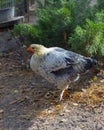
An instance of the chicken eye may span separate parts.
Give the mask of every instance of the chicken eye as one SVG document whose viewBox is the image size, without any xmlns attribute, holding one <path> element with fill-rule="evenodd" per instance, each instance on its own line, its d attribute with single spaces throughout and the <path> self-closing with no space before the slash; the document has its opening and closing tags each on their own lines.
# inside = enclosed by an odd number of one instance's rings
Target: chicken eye
<svg viewBox="0 0 104 130">
<path fill-rule="evenodd" d="M 35 49 L 33 46 L 32 49 Z"/>
</svg>

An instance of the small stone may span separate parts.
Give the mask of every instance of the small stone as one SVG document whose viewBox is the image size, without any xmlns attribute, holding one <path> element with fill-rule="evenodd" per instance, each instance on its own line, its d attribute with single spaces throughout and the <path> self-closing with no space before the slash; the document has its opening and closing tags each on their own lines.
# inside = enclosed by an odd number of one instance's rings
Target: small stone
<svg viewBox="0 0 104 130">
<path fill-rule="evenodd" d="M 83 129 L 87 127 L 86 125 L 83 125 L 82 128 Z"/>
<path fill-rule="evenodd" d="M 68 121 L 65 119 L 62 119 L 58 122 L 61 123 Z"/>
<path fill-rule="evenodd" d="M 83 92 L 86 92 L 86 89 L 82 89 Z"/>
<path fill-rule="evenodd" d="M 14 90 L 14 93 L 18 93 L 19 91 L 18 90 Z"/>
<path fill-rule="evenodd" d="M 78 103 L 73 103 L 74 106 L 78 106 Z"/>
<path fill-rule="evenodd" d="M 71 111 L 66 109 L 65 112 L 70 113 Z"/>
<path fill-rule="evenodd" d="M 63 116 L 64 116 L 64 113 L 61 113 L 58 115 Z"/>
<path fill-rule="evenodd" d="M 102 83 L 104 82 L 104 79 L 100 80 L 101 84 Z"/>
<path fill-rule="evenodd" d="M 0 113 L 4 113 L 4 110 L 2 109 L 0 109 Z"/>
</svg>

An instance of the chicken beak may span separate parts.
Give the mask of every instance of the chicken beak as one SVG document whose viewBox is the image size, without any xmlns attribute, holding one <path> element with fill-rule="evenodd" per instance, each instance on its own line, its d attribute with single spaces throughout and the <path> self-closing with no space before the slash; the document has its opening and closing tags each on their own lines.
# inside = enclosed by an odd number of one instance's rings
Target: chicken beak
<svg viewBox="0 0 104 130">
<path fill-rule="evenodd" d="M 32 53 L 33 55 L 34 51 L 30 45 L 27 49 L 27 51 Z"/>
</svg>

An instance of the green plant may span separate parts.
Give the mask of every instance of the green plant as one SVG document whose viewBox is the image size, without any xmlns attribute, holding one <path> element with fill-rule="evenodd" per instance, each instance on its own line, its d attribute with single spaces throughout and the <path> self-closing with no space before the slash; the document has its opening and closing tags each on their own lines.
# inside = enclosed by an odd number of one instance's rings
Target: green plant
<svg viewBox="0 0 104 130">
<path fill-rule="evenodd" d="M 67 36 L 70 32 L 69 29 L 71 25 L 71 14 L 70 9 L 67 9 L 69 8 L 63 6 L 63 7 L 58 8 L 54 7 L 48 7 L 44 9 L 40 9 L 38 13 L 39 18 L 38 23 L 39 30 L 40 28 L 42 31 L 42 35 L 41 40 L 45 42 L 45 44 L 50 44 L 51 46 L 53 45 L 64 46 L 62 45 L 66 42 L 64 38 L 64 34 L 67 33 Z"/>
<path fill-rule="evenodd" d="M 73 4 L 74 6 L 75 7 L 71 8 L 71 12 L 73 19 L 72 25 L 73 27 L 73 31 L 76 27 L 77 26 L 83 26 L 84 23 L 85 25 L 86 19 L 88 19 L 93 20 L 95 16 L 96 11 L 94 6 L 91 6 L 91 0 L 73 0 L 71 1 L 75 4 Z"/>
<path fill-rule="evenodd" d="M 28 24 L 18 24 L 20 25 L 15 25 L 14 28 L 14 34 L 19 37 L 20 41 L 24 43 L 24 44 L 28 46 L 30 44 L 34 43 L 34 42 L 39 40 L 39 37 L 40 33 L 41 33 L 39 29 Z"/>
<path fill-rule="evenodd" d="M 45 7 L 41 8 L 38 9 L 38 14 L 37 15 L 38 15 L 39 20 L 38 20 L 38 24 L 30 27 L 30 26 L 27 26 L 27 25 L 22 25 L 22 26 L 17 25 L 16 28 L 19 28 L 19 31 L 21 30 L 21 32 L 23 32 L 24 28 L 26 29 L 26 28 L 29 28 L 30 31 L 30 28 L 31 28 L 31 30 L 35 30 L 34 32 L 36 31 L 39 30 L 38 36 L 36 35 L 37 33 L 35 34 L 35 33 L 32 34 L 28 34 L 33 32 L 30 32 L 28 33 L 28 31 L 24 31 L 24 33 L 21 34 L 20 32 L 18 32 L 21 37 L 24 37 L 23 35 L 25 34 L 26 35 L 28 35 L 26 37 L 29 38 L 28 41 L 32 41 L 33 42 L 33 40 L 32 39 L 34 39 L 34 42 L 39 44 L 45 44 L 46 46 L 66 46 L 66 44 L 69 34 L 71 33 L 71 12 L 70 12 L 70 9 L 69 6 L 70 6 L 70 2 L 66 2 L 66 0 L 61 1 L 63 0 L 58 1 L 54 3 L 53 4 L 51 3 L 52 6 L 47 6 L 47 3 Z M 31 39 L 30 35 L 32 35 L 33 36 L 33 34 L 34 34 L 34 38 Z M 14 32 L 16 30 L 14 26 Z M 48 5 L 50 4 L 48 3 Z"/>
<path fill-rule="evenodd" d="M 98 11 L 104 10 L 104 0 L 97 0 L 97 4 L 96 7 Z"/>
<path fill-rule="evenodd" d="M 14 32 L 19 35 L 20 39 L 22 38 L 22 41 L 24 41 L 24 44 L 28 45 L 32 43 L 43 44 L 46 46 L 60 46 L 65 48 L 69 48 L 77 52 L 82 53 L 88 55 L 99 55 L 104 56 L 104 37 L 103 39 L 104 33 L 104 9 L 100 10 L 96 9 L 97 5 L 93 6 L 91 6 L 90 2 L 92 1 L 88 0 L 84 0 L 86 1 L 80 0 L 81 1 L 73 0 L 68 0 L 70 1 L 64 0 L 47 0 L 45 1 L 45 5 L 41 4 L 40 0 L 38 0 L 39 4 L 39 8 L 37 11 L 38 21 L 37 25 L 32 26 L 25 24 L 20 25 L 16 25 L 14 29 Z"/>
<path fill-rule="evenodd" d="M 92 21 L 88 19 L 86 20 L 86 24 L 82 27 L 78 26 L 76 27 L 75 32 L 70 38 L 69 36 L 69 43 L 71 47 L 72 50 L 77 52 L 82 53 L 84 54 L 94 56 L 92 55 L 100 56 L 104 56 L 104 23 L 102 17 L 104 14 L 103 10 L 102 12 L 98 13 L 96 13 L 95 21 Z"/>
</svg>

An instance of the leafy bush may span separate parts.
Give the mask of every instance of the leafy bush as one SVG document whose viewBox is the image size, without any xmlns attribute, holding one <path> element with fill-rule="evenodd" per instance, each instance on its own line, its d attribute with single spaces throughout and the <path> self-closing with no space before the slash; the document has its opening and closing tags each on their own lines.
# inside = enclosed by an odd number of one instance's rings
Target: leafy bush
<svg viewBox="0 0 104 130">
<path fill-rule="evenodd" d="M 41 38 L 42 44 L 44 40 L 44 44 L 48 46 L 59 46 L 63 47 L 67 46 L 67 42 L 68 38 L 72 32 L 72 19 L 71 8 L 74 8 L 74 3 L 72 2 L 68 2 L 65 0 L 58 0 L 56 1 L 54 0 L 54 2 L 47 0 L 45 6 L 46 7 L 41 7 L 38 11 L 38 15 L 39 19 L 38 22 L 38 26 L 42 31 L 43 33 Z"/>
<path fill-rule="evenodd" d="M 57 46 L 66 47 L 68 46 L 67 41 L 68 41 L 68 37 L 72 35 L 70 34 L 73 33 L 74 28 L 78 25 L 83 25 L 81 24 L 85 23 L 85 19 L 90 16 L 90 8 L 88 0 L 85 0 L 83 3 L 83 0 L 81 0 L 81 2 L 76 1 L 78 0 L 71 0 L 70 2 L 66 0 L 46 0 L 45 2 L 45 6 L 42 5 L 40 1 L 41 0 L 38 0 L 39 6 L 40 7 L 37 12 L 38 18 L 39 18 L 38 23 L 38 25 L 36 25 L 33 27 L 31 27 L 31 30 L 34 30 L 34 32 L 33 34 L 28 34 L 33 32 L 32 31 L 28 32 L 28 31 L 24 31 L 25 34 L 23 34 L 23 30 L 22 32 L 21 30 L 22 34 L 20 32 L 20 36 L 26 35 L 27 37 L 25 38 L 30 38 L 29 40 L 27 40 L 31 42 L 30 43 L 34 41 L 35 43 L 42 44 L 44 43 L 47 46 Z M 21 26 L 21 29 L 18 26 L 19 30 L 20 30 L 29 27 L 29 31 L 30 29 L 30 26 L 27 26 L 26 24 Z M 37 27 L 39 31 L 38 36 L 37 35 Z M 31 36 L 33 38 L 31 39 Z M 82 12 L 83 9 L 83 14 Z M 16 27 L 17 28 L 18 24 Z M 33 36 L 34 33 L 34 38 Z M 88 10 L 89 12 L 87 12 Z M 36 34 L 35 32 L 36 30 Z M 35 29 L 32 29 L 33 28 Z"/>
<path fill-rule="evenodd" d="M 97 0 L 97 4 L 96 7 L 98 11 L 104 10 L 104 0 Z"/>
<path fill-rule="evenodd" d="M 55 45 L 60 46 L 64 45 L 66 39 L 64 38 L 64 34 L 67 33 L 67 36 L 70 32 L 69 29 L 71 25 L 71 16 L 70 11 L 67 7 L 63 7 L 58 9 L 55 7 L 48 7 L 45 9 L 39 10 L 38 14 L 39 16 L 38 26 L 40 30 L 41 28 L 42 32 L 42 36 L 41 39 L 42 43 L 44 41 L 45 44 L 50 46 Z"/>
<path fill-rule="evenodd" d="M 79 26 L 83 26 L 85 23 L 87 18 L 88 19 L 94 20 L 96 10 L 94 6 L 91 6 L 91 1 L 89 0 L 79 0 L 81 1 L 73 0 L 68 0 L 70 1 L 64 0 L 46 0 L 45 7 L 40 3 L 39 5 L 41 5 L 39 10 L 38 11 L 38 15 L 39 19 L 38 24 L 39 29 L 42 30 L 42 34 L 41 41 L 42 44 L 44 40 L 44 44 L 50 46 L 61 46 L 65 48 L 65 47 L 69 47 L 68 43 L 67 45 L 68 40 L 68 36 L 69 38 L 73 33 L 75 28 L 79 25 Z"/>
<path fill-rule="evenodd" d="M 48 6 L 42 7 L 38 9 L 38 14 L 37 14 L 39 19 L 38 22 L 38 24 L 30 27 L 25 24 L 21 26 L 22 25 L 17 25 L 14 27 L 14 32 L 15 31 L 17 27 L 19 31 L 20 29 L 21 31 L 21 32 L 18 32 L 21 37 L 24 37 L 25 34 L 27 39 L 28 37 L 30 42 L 30 43 L 34 41 L 36 43 L 41 44 L 45 44 L 47 46 L 65 46 L 68 39 L 68 37 L 71 32 L 71 14 L 69 6 L 71 6 L 71 4 L 70 2 L 66 2 L 66 0 L 60 0 L 58 1 L 49 3 L 48 1 Z M 33 34 L 29 34 L 33 32 L 31 31 L 26 31 L 26 29 L 28 30 L 34 30 L 34 32 Z M 38 35 L 37 37 L 37 29 L 39 30 Z M 24 30 L 25 28 L 25 31 L 22 30 Z M 33 36 L 34 33 L 34 38 Z M 50 5 L 51 3 L 51 7 Z M 32 40 L 31 38 L 32 36 Z M 27 29 L 28 28 L 30 29 Z M 22 34 L 21 33 L 22 31 Z"/>
<path fill-rule="evenodd" d="M 82 53 L 88 55 L 100 55 L 104 56 L 104 37 L 103 39 L 104 31 L 104 12 L 103 7 L 99 9 L 101 5 L 102 5 L 100 0 L 98 0 L 99 2 L 95 5 L 92 6 L 90 0 L 78 0 L 80 1 L 74 0 L 68 0 L 70 1 L 64 0 L 46 0 L 45 2 L 45 6 L 38 0 L 39 6 L 39 8 L 37 12 L 38 20 L 38 24 L 33 26 L 32 26 L 25 24 L 16 25 L 14 29 L 14 32 L 20 36 L 21 41 L 25 42 L 26 46 L 32 43 L 40 44 L 44 44 L 46 46 L 60 46 L 65 48 L 69 48 L 77 52 Z"/>
<path fill-rule="evenodd" d="M 21 41 L 22 42 L 26 45 L 28 46 L 30 44 L 34 43 L 34 41 L 38 41 L 39 40 L 39 36 L 41 32 L 38 28 L 34 27 L 30 26 L 32 25 L 26 24 L 18 24 L 20 25 L 15 25 L 14 28 L 14 34 L 19 37 L 19 38 Z"/>
<path fill-rule="evenodd" d="M 74 30 L 76 27 L 76 26 L 80 25 L 78 26 L 83 26 L 84 23 L 85 25 L 86 19 L 88 19 L 93 20 L 95 16 L 96 10 L 94 4 L 92 7 L 91 4 L 91 0 L 72 0 L 74 4 L 74 8 L 71 9 L 73 20 L 72 25 Z"/>
<path fill-rule="evenodd" d="M 103 23 L 104 17 L 104 11 L 103 11 L 99 13 L 96 13 L 95 21 L 92 21 L 88 19 L 86 20 L 86 24 L 82 27 L 78 26 L 76 27 L 75 32 L 70 38 L 69 36 L 69 43 L 71 47 L 72 50 L 77 52 L 85 54 L 86 53 L 88 55 L 93 55 L 91 56 L 95 55 L 104 56 L 104 21 Z"/>
</svg>

